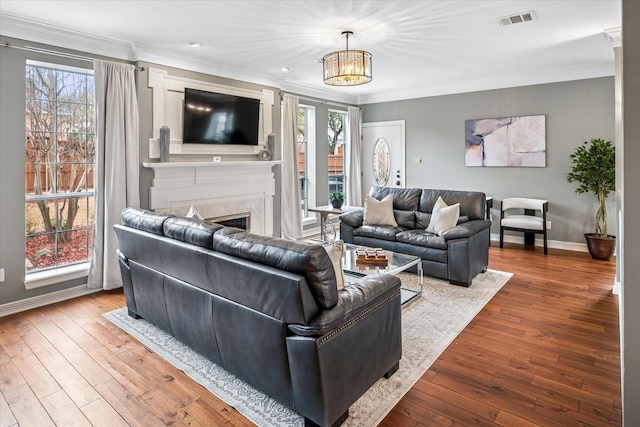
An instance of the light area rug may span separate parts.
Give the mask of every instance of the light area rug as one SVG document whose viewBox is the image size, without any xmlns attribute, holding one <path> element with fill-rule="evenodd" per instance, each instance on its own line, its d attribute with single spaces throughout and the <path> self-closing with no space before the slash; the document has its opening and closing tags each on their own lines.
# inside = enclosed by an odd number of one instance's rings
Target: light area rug
<svg viewBox="0 0 640 427">
<path fill-rule="evenodd" d="M 513 274 L 492 270 L 474 277 L 471 286 L 467 288 L 451 285 L 446 281 L 425 277 L 422 296 L 402 308 L 402 332 L 403 352 L 399 370 L 389 379 L 380 379 L 356 402 L 351 406 L 344 427 L 368 427 L 377 425 L 420 378 L 423 374 L 456 337 L 510 278 Z M 260 427 L 275 426 L 290 426 L 301 427 L 305 424 L 302 417 L 226 371 L 164 332 L 143 320 L 136 320 L 128 316 L 126 307 L 104 314 L 106 318 L 124 330 L 231 406 Z M 404 287 L 416 288 L 417 276 L 403 272 L 400 276 Z"/>
</svg>

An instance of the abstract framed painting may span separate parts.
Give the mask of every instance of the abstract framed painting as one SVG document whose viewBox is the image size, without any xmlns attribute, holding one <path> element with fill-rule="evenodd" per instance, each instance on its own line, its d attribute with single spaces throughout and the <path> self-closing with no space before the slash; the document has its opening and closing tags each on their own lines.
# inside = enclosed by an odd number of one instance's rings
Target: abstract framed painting
<svg viewBox="0 0 640 427">
<path fill-rule="evenodd" d="M 465 120 L 465 165 L 483 167 L 546 167 L 546 115 L 527 116 L 470 120 Z"/>
</svg>

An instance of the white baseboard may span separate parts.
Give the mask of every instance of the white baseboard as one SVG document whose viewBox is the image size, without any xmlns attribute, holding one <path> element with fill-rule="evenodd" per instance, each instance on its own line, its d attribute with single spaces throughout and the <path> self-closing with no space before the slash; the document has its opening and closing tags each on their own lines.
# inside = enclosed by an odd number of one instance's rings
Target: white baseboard
<svg viewBox="0 0 640 427">
<path fill-rule="evenodd" d="M 86 284 L 79 286 L 46 294 L 0 305 L 0 317 L 2 317 L 59 302 L 100 291 L 103 289 L 99 288 L 88 288 Z"/>
<path fill-rule="evenodd" d="M 619 296 L 621 293 L 621 282 L 620 282 L 616 280 L 613 287 L 612 293 Z"/>
<path fill-rule="evenodd" d="M 582 252 L 588 252 L 588 249 L 586 243 L 567 242 L 562 241 L 548 240 L 547 241 L 548 248 L 552 248 L 566 250 Z M 513 243 L 524 244 L 524 236 L 506 235 L 505 233 L 504 240 L 506 242 Z M 499 242 L 500 238 L 500 234 L 495 234 L 491 233 L 491 241 Z M 535 238 L 535 246 L 539 247 L 543 247 L 543 239 L 539 238 Z"/>
<path fill-rule="evenodd" d="M 312 236 L 315 236 L 320 235 L 320 228 L 319 226 L 317 227 L 311 228 L 303 230 L 303 238 L 308 238 Z"/>
</svg>

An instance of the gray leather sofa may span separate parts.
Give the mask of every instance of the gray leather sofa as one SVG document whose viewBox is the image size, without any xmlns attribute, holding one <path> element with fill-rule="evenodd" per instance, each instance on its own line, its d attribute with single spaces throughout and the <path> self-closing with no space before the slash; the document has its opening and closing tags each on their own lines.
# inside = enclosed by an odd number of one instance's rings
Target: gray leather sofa
<svg viewBox="0 0 640 427">
<path fill-rule="evenodd" d="M 348 408 L 382 376 L 388 377 L 398 369 L 401 351 L 400 280 L 391 274 L 364 278 L 338 292 L 332 262 L 324 249 L 317 245 L 255 235 L 239 229 L 127 207 L 122 214 L 122 225 L 115 225 L 126 302 L 130 317 L 145 319 L 169 333 L 228 371 L 305 417 L 306 425 L 340 425 L 348 415 Z"/>
<path fill-rule="evenodd" d="M 421 257 L 424 274 L 448 280 L 453 284 L 469 287 L 472 280 L 478 273 L 486 271 L 488 264 L 488 256 L 490 240 L 490 220 L 485 219 L 486 195 L 481 192 L 404 188 L 372 187 L 369 195 L 380 201 L 389 194 L 393 194 L 393 211 L 398 227 L 363 225 L 363 207 L 340 215 L 340 238 L 348 243 L 372 247 L 380 247 L 392 251 Z M 460 214 L 457 225 L 439 236 L 426 231 L 430 221 L 433 207 L 440 195 L 449 206 L 460 202 Z"/>
</svg>

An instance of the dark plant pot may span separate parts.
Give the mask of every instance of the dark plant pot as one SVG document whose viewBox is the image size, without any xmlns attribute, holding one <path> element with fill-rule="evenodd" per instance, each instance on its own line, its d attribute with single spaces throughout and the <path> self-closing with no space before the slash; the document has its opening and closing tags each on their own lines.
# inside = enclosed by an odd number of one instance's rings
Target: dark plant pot
<svg viewBox="0 0 640 427">
<path fill-rule="evenodd" d="M 340 200 L 332 200 L 331 203 L 334 208 L 339 209 L 342 207 L 343 203 L 343 199 L 338 199 Z"/>
<path fill-rule="evenodd" d="M 587 242 L 588 250 L 590 254 L 594 259 L 607 260 L 611 259 L 614 253 L 616 244 L 616 237 L 611 235 L 607 235 L 607 237 L 603 238 L 598 235 L 594 233 L 585 233 L 585 238 Z"/>
</svg>

